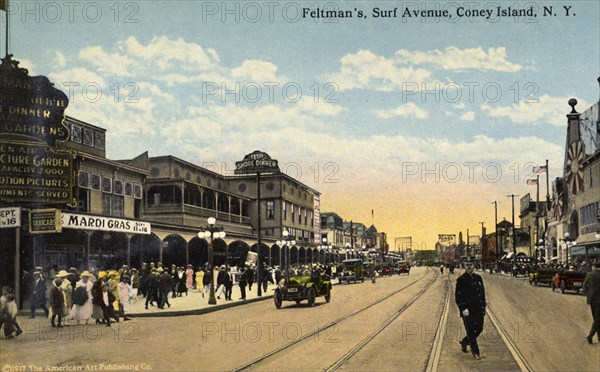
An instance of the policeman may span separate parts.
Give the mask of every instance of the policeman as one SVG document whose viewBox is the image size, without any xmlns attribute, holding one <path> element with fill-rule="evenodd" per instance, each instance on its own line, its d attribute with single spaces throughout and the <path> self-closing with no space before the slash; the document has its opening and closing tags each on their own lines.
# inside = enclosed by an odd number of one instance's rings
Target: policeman
<svg viewBox="0 0 600 372">
<path fill-rule="evenodd" d="M 475 359 L 480 359 L 480 352 L 477 342 L 477 338 L 483 330 L 484 317 L 486 304 L 484 284 L 480 275 L 473 273 L 473 263 L 466 262 L 466 272 L 457 279 L 455 299 L 465 326 L 466 336 L 460 341 L 462 352 L 467 353 L 467 345 L 470 345 L 472 354 Z"/>
</svg>

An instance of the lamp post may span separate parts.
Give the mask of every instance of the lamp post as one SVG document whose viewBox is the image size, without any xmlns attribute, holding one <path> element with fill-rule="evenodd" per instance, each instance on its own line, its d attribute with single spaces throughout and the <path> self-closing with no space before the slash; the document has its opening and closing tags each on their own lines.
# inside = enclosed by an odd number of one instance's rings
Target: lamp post
<svg viewBox="0 0 600 372">
<path fill-rule="evenodd" d="M 540 250 L 544 250 L 545 248 L 544 244 L 544 240 L 540 238 L 537 245 L 536 244 L 535 255 L 535 263 L 537 266 L 538 262 L 538 253 Z M 540 256 L 541 256 L 541 252 L 540 251 Z"/>
<path fill-rule="evenodd" d="M 575 241 L 571 241 L 570 236 L 571 235 L 567 232 L 565 232 L 564 235 L 564 240 L 566 248 L 566 255 L 565 264 L 567 271 L 569 267 L 569 248 L 577 243 Z"/>
<path fill-rule="evenodd" d="M 346 243 L 345 248 L 346 246 L 345 251 L 345 258 L 347 261 L 348 257 L 348 253 L 350 253 L 351 252 L 350 243 Z"/>
<path fill-rule="evenodd" d="M 323 249 L 324 253 L 324 264 L 327 264 L 327 255 L 330 254 L 330 248 L 328 244 L 327 239 L 328 238 L 324 237 L 323 236 L 322 241 L 323 244 L 319 246 L 322 251 Z"/>
<path fill-rule="evenodd" d="M 289 251 L 292 246 L 296 245 L 296 241 L 291 237 L 290 238 L 289 233 L 286 229 L 282 233 L 282 239 L 277 241 L 276 243 L 280 248 L 280 253 L 282 247 L 284 251 L 285 261 L 285 275 L 286 281 L 289 280 Z"/>
<path fill-rule="evenodd" d="M 217 304 L 215 296 L 213 270 L 213 240 L 215 236 L 219 238 L 223 239 L 226 235 L 225 231 L 223 231 L 223 227 L 215 225 L 217 220 L 213 217 L 209 217 L 207 220 L 208 226 L 201 227 L 201 231 L 197 234 L 199 238 L 210 238 L 209 249 L 209 260 L 208 264 L 209 270 L 209 274 L 211 278 L 209 297 L 208 304 L 213 305 Z M 228 262 L 226 255 L 226 266 Z"/>
</svg>

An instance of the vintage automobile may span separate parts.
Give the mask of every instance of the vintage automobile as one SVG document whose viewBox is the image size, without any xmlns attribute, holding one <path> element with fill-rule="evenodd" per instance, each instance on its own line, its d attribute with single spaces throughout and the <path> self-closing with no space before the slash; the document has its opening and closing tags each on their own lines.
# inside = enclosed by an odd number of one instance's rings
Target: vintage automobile
<svg viewBox="0 0 600 372">
<path fill-rule="evenodd" d="M 529 276 L 529 284 L 537 286 L 539 283 L 549 285 L 547 286 L 552 286 L 555 274 L 559 271 L 555 268 L 549 267 L 539 267 L 539 266 L 530 271 Z"/>
<path fill-rule="evenodd" d="M 364 282 L 365 272 L 365 268 L 362 259 L 348 259 L 342 261 L 341 270 L 338 279 L 340 285 L 344 282 L 348 283 L 352 282 L 355 283 L 358 281 Z"/>
<path fill-rule="evenodd" d="M 295 301 L 298 305 L 302 300 L 307 300 L 309 306 L 314 306 L 317 297 L 324 296 L 326 302 L 329 303 L 331 299 L 331 291 L 332 287 L 330 277 L 321 273 L 317 270 L 313 270 L 311 275 L 295 276 L 286 279 L 282 279 L 275 291 L 274 296 L 274 302 L 277 309 L 281 308 L 283 301 Z"/>
<path fill-rule="evenodd" d="M 410 265 L 408 262 L 404 261 L 401 261 L 397 263 L 398 267 L 398 274 L 407 273 L 405 274 L 410 274 Z"/>
<path fill-rule="evenodd" d="M 393 266 L 391 262 L 383 262 L 381 266 L 381 276 L 390 276 L 394 273 Z"/>
<path fill-rule="evenodd" d="M 565 293 L 565 290 L 573 290 L 577 293 L 579 293 L 581 289 L 586 276 L 586 272 L 566 271 L 559 271 L 554 275 L 553 281 L 551 285 L 553 290 L 560 288 L 561 293 Z"/>
</svg>

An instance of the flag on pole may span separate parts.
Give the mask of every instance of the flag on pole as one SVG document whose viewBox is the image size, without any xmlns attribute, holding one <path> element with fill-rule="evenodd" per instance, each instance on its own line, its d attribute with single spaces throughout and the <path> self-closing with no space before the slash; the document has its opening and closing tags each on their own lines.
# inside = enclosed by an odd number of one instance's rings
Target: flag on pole
<svg viewBox="0 0 600 372">
<path fill-rule="evenodd" d="M 534 166 L 533 169 L 533 173 L 539 174 L 542 173 L 546 173 L 547 171 L 547 166 L 545 165 L 541 166 Z"/>
<path fill-rule="evenodd" d="M 8 7 L 8 0 L 0 0 L 0 10 L 7 11 Z"/>
<path fill-rule="evenodd" d="M 526 181 L 527 185 L 536 185 L 538 184 L 538 180 L 536 179 L 529 179 Z"/>
</svg>

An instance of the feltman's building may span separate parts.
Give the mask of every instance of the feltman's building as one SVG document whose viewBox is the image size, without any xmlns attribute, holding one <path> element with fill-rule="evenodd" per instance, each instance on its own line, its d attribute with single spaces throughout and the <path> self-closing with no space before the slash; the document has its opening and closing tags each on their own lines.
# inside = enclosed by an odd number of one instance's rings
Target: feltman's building
<svg viewBox="0 0 600 372">
<path fill-rule="evenodd" d="M 208 262 L 208 240 L 197 236 L 208 217 L 215 217 L 219 226 L 226 232 L 226 238 L 214 240 L 214 264 L 223 264 L 240 265 L 246 261 L 248 251 L 256 252 L 258 219 L 256 176 L 248 175 L 227 177 L 172 156 L 148 157 L 147 152 L 131 160 L 107 160 L 105 154 L 105 130 L 67 116 L 65 123 L 69 129 L 69 138 L 56 147 L 71 154 L 73 171 L 73 203 L 63 205 L 41 202 L 23 204 L 3 197 L 2 207 L 20 208 L 21 224 L 18 235 L 13 228 L 0 229 L 3 255 L 1 283 L 11 283 L 14 279 L 15 259 L 20 259 L 20 269 L 30 272 L 34 267 L 91 269 L 98 268 L 117 268 L 124 263 L 138 268 L 142 262 L 160 262 L 179 265 L 191 264 L 196 268 Z M 268 265 L 281 265 L 280 248 L 273 243 L 281 238 L 284 229 L 297 242 L 291 251 L 291 262 L 311 262 L 313 246 L 320 237 L 319 192 L 282 173 L 274 173 L 260 176 L 261 201 L 260 217 L 262 238 L 261 259 Z M 42 213 L 41 221 L 28 218 L 32 211 Z M 3 147 L 0 165 L 4 165 L 6 157 Z M 21 251 L 18 258 L 14 251 L 18 244 Z"/>
<path fill-rule="evenodd" d="M 207 217 L 216 217 L 216 225 L 226 232 L 226 237 L 213 240 L 213 264 L 243 265 L 250 251 L 259 252 L 261 262 L 271 265 L 281 265 L 281 248 L 275 244 L 285 229 L 296 243 L 290 250 L 291 263 L 319 261 L 316 245 L 320 240 L 319 192 L 278 171 L 276 161 L 257 151 L 246 156 L 276 165 L 259 177 L 251 173 L 234 176 L 224 176 L 172 156 L 149 157 L 146 152 L 131 160 L 110 160 L 106 158 L 106 130 L 64 115 L 68 102 L 66 95 L 53 87 L 45 76 L 29 77 L 27 70 L 18 67 L 18 62 L 6 57 L 0 68 L 2 95 L 0 117 L 0 284 L 14 285 L 17 290 L 38 266 L 45 270 L 75 267 L 80 270 L 117 268 L 124 264 L 136 267 L 143 262 L 159 261 L 166 265 L 192 265 L 196 268 L 209 262 L 209 239 L 199 233 L 207 224 Z M 262 240 L 258 250 L 259 236 Z"/>
</svg>

